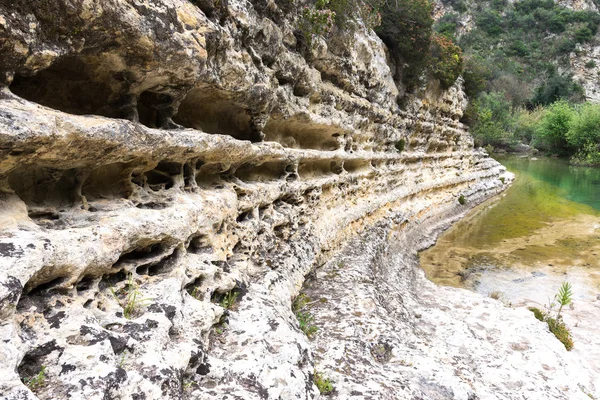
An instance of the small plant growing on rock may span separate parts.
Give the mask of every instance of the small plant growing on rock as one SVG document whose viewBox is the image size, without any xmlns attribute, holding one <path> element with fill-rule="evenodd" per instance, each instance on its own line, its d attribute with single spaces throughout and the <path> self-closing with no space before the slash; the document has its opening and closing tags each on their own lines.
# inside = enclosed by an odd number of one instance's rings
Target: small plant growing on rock
<svg viewBox="0 0 600 400">
<path fill-rule="evenodd" d="M 534 315 L 534 317 L 540 321 L 544 322 L 546 316 L 544 312 L 543 311 L 536 307 L 530 307 L 528 308 Z"/>
<path fill-rule="evenodd" d="M 329 378 L 325 378 L 322 374 L 316 371 L 314 373 L 314 382 L 318 389 L 321 394 L 326 395 L 330 394 L 333 392 L 334 388 Z"/>
<path fill-rule="evenodd" d="M 223 293 L 219 292 L 214 292 L 211 298 L 211 302 L 219 304 L 218 305 L 226 310 L 231 310 L 235 304 L 238 299 L 239 289 L 235 288 L 227 292 Z"/>
<path fill-rule="evenodd" d="M 310 312 L 305 309 L 310 302 L 310 298 L 306 294 L 302 293 L 297 296 L 292 305 L 292 309 L 298 321 L 300 330 L 305 333 L 308 338 L 310 338 L 318 331 L 318 327 L 314 323 L 314 317 Z"/>
<path fill-rule="evenodd" d="M 220 306 L 227 310 L 231 309 L 233 305 L 234 305 L 238 295 L 238 293 L 233 290 L 224 295 L 222 299 L 219 303 Z"/>
<path fill-rule="evenodd" d="M 560 304 L 557 314 L 556 319 L 561 319 L 561 312 L 563 307 L 571 303 L 573 294 L 571 284 L 565 281 L 561 286 L 558 293 L 555 297 L 556 301 Z"/>
<path fill-rule="evenodd" d="M 402 152 L 405 148 L 406 144 L 406 140 L 404 139 L 399 139 L 395 144 L 395 148 L 396 148 L 398 152 Z"/>
<path fill-rule="evenodd" d="M 505 182 L 505 177 L 500 177 L 499 179 L 503 185 Z"/>
<path fill-rule="evenodd" d="M 41 388 L 45 386 L 46 374 L 45 376 L 46 366 L 42 366 L 38 374 L 32 377 L 22 379 L 23 382 L 30 390 L 34 392 Z"/>
<path fill-rule="evenodd" d="M 543 311 L 535 307 L 529 307 L 529 310 L 533 312 L 536 319 L 547 323 L 549 329 L 555 336 L 565 347 L 569 352 L 573 347 L 573 343 L 570 331 L 564 323 L 562 319 L 561 312 L 563 307 L 571 303 L 573 294 L 572 287 L 568 282 L 564 282 L 559 290 L 559 291 L 550 304 L 547 311 Z M 556 302 L 560 305 L 554 317 L 552 315 Z"/>
<path fill-rule="evenodd" d="M 465 195 L 460 195 L 458 199 L 458 201 L 460 205 L 464 205 L 466 204 L 466 200 L 464 196 Z"/>
<path fill-rule="evenodd" d="M 124 287 L 117 291 L 111 286 L 110 288 L 111 292 L 123 310 L 123 314 L 126 319 L 131 319 L 147 302 L 151 300 L 150 298 L 141 298 L 141 293 L 139 292 L 139 288 L 132 274 L 130 272 L 128 282 Z M 120 296 L 124 296 L 124 300 L 121 300 Z"/>
</svg>

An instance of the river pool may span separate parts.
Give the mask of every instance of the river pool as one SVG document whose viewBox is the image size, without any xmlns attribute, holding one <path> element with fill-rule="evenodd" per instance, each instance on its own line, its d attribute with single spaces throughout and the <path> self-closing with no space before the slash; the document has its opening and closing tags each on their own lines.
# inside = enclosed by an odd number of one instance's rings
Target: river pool
<svg viewBox="0 0 600 400">
<path fill-rule="evenodd" d="M 571 166 L 563 160 L 542 157 L 534 158 L 509 156 L 498 159 L 517 177 L 511 187 L 503 194 L 475 208 L 463 219 L 441 236 L 435 246 L 420 254 L 421 265 L 429 279 L 439 284 L 466 288 L 488 295 L 495 292 L 507 303 L 533 303 L 546 304 L 564 280 L 573 284 L 576 299 L 592 301 L 600 294 L 600 169 Z"/>
</svg>

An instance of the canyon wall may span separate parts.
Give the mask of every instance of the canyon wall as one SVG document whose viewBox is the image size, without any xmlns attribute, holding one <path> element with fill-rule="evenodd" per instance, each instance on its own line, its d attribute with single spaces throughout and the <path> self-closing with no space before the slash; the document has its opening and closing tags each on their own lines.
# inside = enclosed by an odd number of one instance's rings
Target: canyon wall
<svg viewBox="0 0 600 400">
<path fill-rule="evenodd" d="M 505 169 L 478 149 L 460 119 L 466 103 L 460 81 L 445 92 L 432 80 L 415 95 L 402 96 L 394 79 L 396 68 L 377 35 L 361 26 L 309 43 L 297 30 L 299 13 L 292 3 L 267 1 L 95 0 L 0 1 L 0 339 L 0 397 L 8 399 L 306 399 L 316 397 L 314 344 L 302 333 L 292 310 L 292 300 L 299 292 L 307 275 L 311 276 L 360 233 L 380 232 L 379 241 L 404 235 L 417 238 L 398 247 L 412 257 L 442 229 L 477 203 L 501 191 L 511 179 L 498 179 Z M 316 318 L 320 334 L 324 335 L 339 322 Z M 392 398 L 402 383 L 394 382 L 386 394 L 355 398 Z M 351 396 L 338 378 L 339 398 Z M 388 360 L 384 344 L 384 352 L 362 355 Z M 412 396 L 426 396 L 426 391 L 416 388 Z M 386 275 L 368 277 L 380 283 Z M 335 288 L 350 293 L 352 285 Z"/>
</svg>

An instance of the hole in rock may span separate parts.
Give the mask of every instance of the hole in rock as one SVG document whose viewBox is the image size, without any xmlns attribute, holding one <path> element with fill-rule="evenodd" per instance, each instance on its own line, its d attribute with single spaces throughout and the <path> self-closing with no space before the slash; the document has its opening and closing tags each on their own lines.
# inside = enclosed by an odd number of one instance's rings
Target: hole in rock
<svg viewBox="0 0 600 400">
<path fill-rule="evenodd" d="M 302 204 L 304 200 L 303 197 L 295 193 L 287 193 L 282 196 L 275 201 L 277 202 L 279 201 L 285 203 L 295 206 Z"/>
<path fill-rule="evenodd" d="M 172 254 L 168 255 L 161 259 L 138 267 L 136 269 L 136 273 L 140 275 L 146 275 L 153 276 L 161 274 L 165 274 L 171 272 L 175 267 L 180 254 L 179 253 L 180 249 L 176 249 Z"/>
<path fill-rule="evenodd" d="M 110 117 L 117 117 L 116 110 L 108 104 L 112 92 L 109 85 L 92 79 L 96 76 L 91 64 L 83 57 L 75 56 L 61 58 L 48 68 L 32 76 L 16 75 L 9 89 L 15 94 L 25 99 L 63 112 L 80 115 L 87 114 L 95 114 Z"/>
<path fill-rule="evenodd" d="M 370 164 L 369 160 L 361 160 L 355 159 L 353 160 L 345 160 L 343 166 L 343 167 L 348 173 L 352 173 L 369 170 L 370 168 Z"/>
<path fill-rule="evenodd" d="M 96 277 L 95 276 L 87 275 L 80 279 L 78 283 L 76 284 L 76 288 L 78 292 L 86 291 L 92 288 L 96 279 Z"/>
<path fill-rule="evenodd" d="M 222 292 L 216 291 L 212 293 L 211 298 L 211 302 L 216 303 L 226 309 L 233 308 L 234 304 L 239 303 L 246 294 L 248 290 L 247 286 L 242 282 L 236 280 L 236 286 L 228 292 Z"/>
<path fill-rule="evenodd" d="M 164 93 L 159 93 L 148 91 L 146 91 L 141 93 L 137 101 L 137 109 L 140 123 L 151 128 L 163 128 L 167 122 L 167 118 L 172 117 L 173 103 L 173 98 L 171 95 Z"/>
<path fill-rule="evenodd" d="M 122 270 L 112 274 L 107 274 L 103 275 L 98 285 L 99 290 L 103 290 L 108 289 L 115 286 L 119 283 L 127 280 L 127 275 L 125 271 Z"/>
<path fill-rule="evenodd" d="M 27 205 L 32 218 L 40 218 L 49 217 L 52 219 L 59 219 L 56 210 L 48 210 L 47 207 L 66 208 L 74 206 L 80 199 L 77 193 L 79 179 L 76 169 L 64 170 L 59 170 L 29 165 L 20 167 L 14 170 L 9 174 L 8 181 L 10 187 Z"/>
<path fill-rule="evenodd" d="M 306 117 L 294 117 L 286 120 L 280 119 L 270 119 L 267 123 L 263 130 L 265 137 L 265 141 L 275 141 L 289 148 L 312 149 L 330 151 L 336 150 L 340 148 L 340 143 L 335 135 L 340 132 L 340 128 L 335 126 L 313 123 Z"/>
<path fill-rule="evenodd" d="M 236 219 L 237 222 L 243 222 L 249 220 L 253 218 L 253 210 L 248 210 L 239 214 L 237 218 Z"/>
<path fill-rule="evenodd" d="M 192 185 L 196 183 L 195 180 L 195 170 L 196 172 L 195 165 L 193 165 L 197 163 L 191 163 L 189 162 L 184 164 L 183 168 L 184 186 L 187 189 L 192 187 Z"/>
<path fill-rule="evenodd" d="M 344 171 L 343 167 L 343 163 L 340 161 L 331 161 L 330 164 L 330 168 L 332 172 L 336 174 L 340 174 Z"/>
<path fill-rule="evenodd" d="M 143 209 L 148 209 L 157 210 L 164 209 L 170 206 L 168 205 L 170 204 L 161 202 L 149 201 L 151 202 L 140 203 L 136 205 L 136 208 Z"/>
<path fill-rule="evenodd" d="M 298 166 L 298 172 L 299 176 L 303 179 L 307 179 L 325 176 L 326 175 L 331 174 L 331 161 L 327 160 L 306 160 L 300 162 Z"/>
<path fill-rule="evenodd" d="M 56 344 L 56 340 L 52 340 L 27 352 L 17 367 L 17 371 L 22 381 L 24 382 L 35 377 L 43 371 L 44 371 L 43 375 L 47 378 L 47 372 L 45 368 L 46 362 L 46 357 L 55 351 L 62 352 L 64 349 Z"/>
<path fill-rule="evenodd" d="M 42 295 L 43 293 L 51 290 L 59 286 L 68 280 L 68 277 L 58 277 L 48 281 L 42 280 L 38 282 L 34 283 L 30 280 L 25 286 L 24 292 L 32 296 Z"/>
<path fill-rule="evenodd" d="M 285 175 L 286 167 L 286 163 L 279 161 L 269 161 L 258 165 L 249 164 L 244 164 L 237 168 L 234 175 L 242 181 L 253 182 L 255 181 L 260 182 L 272 181 L 281 179 Z"/>
<path fill-rule="evenodd" d="M 166 190 L 171 188 L 174 186 L 176 177 L 182 175 L 182 164 L 176 162 L 162 161 L 153 169 L 139 174 L 135 174 L 132 178 L 132 182 L 141 187 L 147 187 L 154 191 Z"/>
<path fill-rule="evenodd" d="M 222 163 L 209 163 L 205 164 L 201 161 L 198 161 L 196 165 L 196 182 L 198 186 L 202 187 L 215 186 L 222 187 L 220 174 L 228 170 L 229 168 L 228 166 Z"/>
<path fill-rule="evenodd" d="M 114 163 L 99 167 L 93 170 L 83 184 L 82 189 L 82 193 L 89 202 L 98 199 L 121 197 L 126 198 L 130 196 L 132 192 L 131 181 L 131 169 L 124 163 Z"/>
<path fill-rule="evenodd" d="M 146 181 L 148 186 L 154 191 L 158 191 L 162 189 L 170 189 L 174 184 L 174 177 L 182 173 L 182 168 L 181 164 L 172 162 L 161 161 L 155 169 L 145 172 Z"/>
<path fill-rule="evenodd" d="M 202 283 L 203 285 L 204 277 L 200 276 L 190 283 L 185 286 L 185 290 L 193 297 L 200 301 L 204 300 L 204 293 L 201 289 Z"/>
<path fill-rule="evenodd" d="M 131 250 L 124 252 L 113 266 L 114 269 L 121 268 L 128 264 L 136 266 L 142 264 L 150 264 L 146 261 L 152 261 L 164 257 L 168 250 L 168 246 L 162 242 L 156 242 L 149 244 L 140 244 Z"/>
<path fill-rule="evenodd" d="M 209 253 L 213 251 L 210 241 L 207 235 L 201 234 L 197 234 L 199 235 L 194 236 L 190 239 L 189 243 L 186 249 L 188 253 L 200 254 L 203 253 Z"/>
<path fill-rule="evenodd" d="M 202 88 L 191 89 L 179 106 L 178 112 L 174 118 L 175 122 L 187 127 L 201 130 L 207 133 L 227 135 L 240 140 L 253 140 L 251 118 L 248 112 L 243 108 L 233 102 L 225 92 L 212 89 Z"/>
</svg>

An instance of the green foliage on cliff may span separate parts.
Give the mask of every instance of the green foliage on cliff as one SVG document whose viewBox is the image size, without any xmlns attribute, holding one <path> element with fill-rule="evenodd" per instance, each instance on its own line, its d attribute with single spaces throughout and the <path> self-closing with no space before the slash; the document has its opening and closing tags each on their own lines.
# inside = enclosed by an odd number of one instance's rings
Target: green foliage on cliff
<svg viewBox="0 0 600 400">
<path fill-rule="evenodd" d="M 421 78 L 428 75 L 439 80 L 443 88 L 448 88 L 454 83 L 460 74 L 463 65 L 461 49 L 454 44 L 451 36 L 433 34 L 433 18 L 434 2 L 430 0 L 316 0 L 303 7 L 299 26 L 309 45 L 316 36 L 326 37 L 334 29 L 354 29 L 362 21 L 367 28 L 372 28 L 388 47 L 398 67 L 396 77 L 401 80 L 409 92 L 421 84 Z"/>
</svg>

